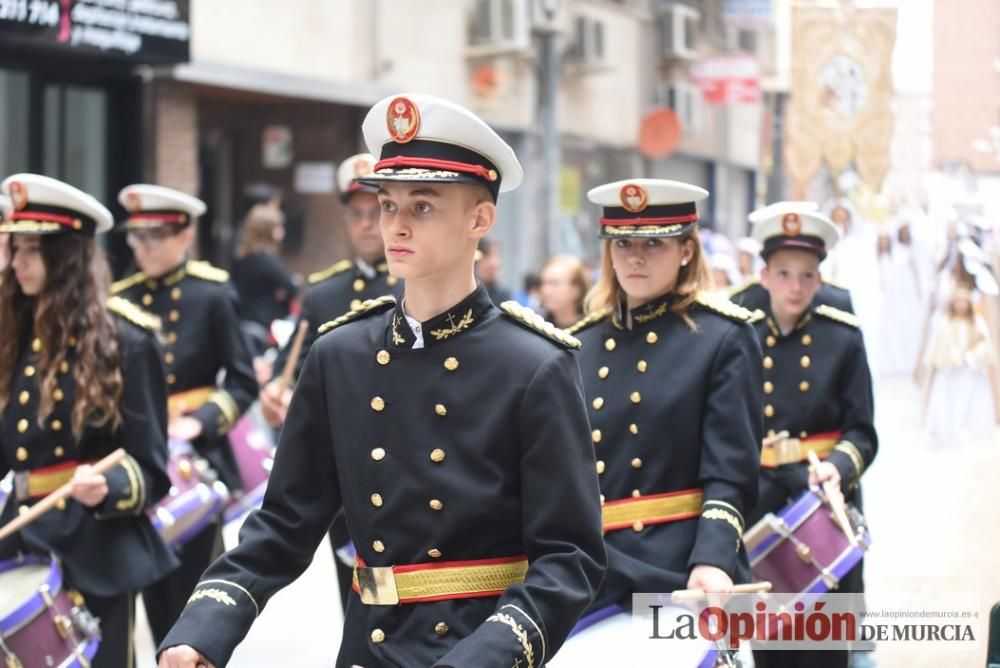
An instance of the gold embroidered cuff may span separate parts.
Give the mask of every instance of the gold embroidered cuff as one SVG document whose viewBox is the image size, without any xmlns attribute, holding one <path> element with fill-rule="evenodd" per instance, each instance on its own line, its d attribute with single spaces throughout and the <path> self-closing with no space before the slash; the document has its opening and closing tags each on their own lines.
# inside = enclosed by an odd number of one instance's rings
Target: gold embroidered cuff
<svg viewBox="0 0 1000 668">
<path fill-rule="evenodd" d="M 708 500 L 704 502 L 701 517 L 707 519 L 724 521 L 728 523 L 736 530 L 738 535 L 742 536 L 744 532 L 745 521 L 738 509 L 726 502 L 715 500 Z"/>
<path fill-rule="evenodd" d="M 859 479 L 864 471 L 864 460 L 858 448 L 852 443 L 846 440 L 840 442 L 835 446 L 834 451 L 844 452 L 851 460 L 855 470 L 855 479 Z"/>
<path fill-rule="evenodd" d="M 527 668 L 534 668 L 534 649 L 527 632 L 522 625 L 518 623 L 512 616 L 498 612 L 487 618 L 486 622 L 495 622 L 505 624 L 510 627 L 512 631 L 521 645 L 522 649 L 523 655 L 527 663 Z"/>
<path fill-rule="evenodd" d="M 229 393 L 224 390 L 215 390 L 206 402 L 216 405 L 222 413 L 218 430 L 218 434 L 222 435 L 229 431 L 239 418 L 240 414 L 240 410 L 235 401 Z"/>
<path fill-rule="evenodd" d="M 244 595 L 252 605 L 255 611 L 255 617 L 260 615 L 260 609 L 255 599 L 246 588 L 236 583 L 227 580 L 219 579 L 212 579 L 202 581 L 198 584 L 194 592 L 188 600 L 188 604 L 203 598 L 208 598 L 224 605 L 234 607 L 238 605 L 237 601 L 233 598 L 232 593 L 238 592 Z M 221 585 L 230 588 L 234 591 L 232 592 L 216 587 L 206 587 L 211 584 Z"/>
</svg>

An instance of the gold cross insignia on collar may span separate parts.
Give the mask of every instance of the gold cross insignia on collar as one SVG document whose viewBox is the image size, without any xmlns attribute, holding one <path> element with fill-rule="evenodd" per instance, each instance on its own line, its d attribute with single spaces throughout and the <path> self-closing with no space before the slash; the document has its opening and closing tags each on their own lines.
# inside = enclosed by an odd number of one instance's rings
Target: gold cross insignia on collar
<svg viewBox="0 0 1000 668">
<path fill-rule="evenodd" d="M 394 315 L 392 325 L 392 340 L 395 345 L 402 345 L 406 343 L 406 339 L 401 335 L 399 333 L 397 329 L 398 324 L 402 322 L 402 318 L 398 315 Z"/>
<path fill-rule="evenodd" d="M 432 330 L 431 335 L 437 340 L 441 340 L 446 339 L 468 328 L 474 322 L 473 313 L 471 307 L 456 325 L 452 313 L 448 313 L 449 328 L 443 329 Z"/>
<path fill-rule="evenodd" d="M 651 305 L 647 307 L 647 314 L 636 314 L 635 319 L 640 323 L 644 323 L 667 314 L 667 302 L 662 302 L 659 306 L 654 309 Z"/>
</svg>

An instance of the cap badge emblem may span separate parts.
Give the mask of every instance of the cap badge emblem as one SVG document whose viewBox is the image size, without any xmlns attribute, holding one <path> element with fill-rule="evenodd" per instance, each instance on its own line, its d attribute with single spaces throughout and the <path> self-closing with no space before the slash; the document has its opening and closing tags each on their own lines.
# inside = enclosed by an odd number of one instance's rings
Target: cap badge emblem
<svg viewBox="0 0 1000 668">
<path fill-rule="evenodd" d="M 420 121 L 419 110 L 413 102 L 405 97 L 397 97 L 390 102 L 387 111 L 387 125 L 388 131 L 393 140 L 398 143 L 407 143 L 415 138 L 419 130 Z"/>
</svg>

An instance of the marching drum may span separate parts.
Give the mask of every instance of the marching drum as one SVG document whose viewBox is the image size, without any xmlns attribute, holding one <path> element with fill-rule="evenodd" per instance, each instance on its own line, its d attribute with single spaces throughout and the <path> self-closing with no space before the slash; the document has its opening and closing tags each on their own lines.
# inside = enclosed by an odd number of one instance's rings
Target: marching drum
<svg viewBox="0 0 1000 668">
<path fill-rule="evenodd" d="M 245 413 L 229 432 L 228 437 L 233 451 L 244 488 L 243 492 L 233 494 L 225 510 L 225 522 L 236 520 L 249 511 L 259 507 L 262 501 L 273 461 L 275 445 L 270 428 L 259 415 L 259 411 L 255 407 Z"/>
<path fill-rule="evenodd" d="M 745 534 L 744 538 L 754 578 L 773 582 L 773 592 L 818 595 L 837 589 L 840 581 L 863 557 L 871 543 L 865 521 L 860 512 L 852 506 L 847 505 L 847 516 L 851 526 L 847 529 L 855 538 L 857 545 L 852 545 L 829 505 L 819 494 L 811 490 L 805 492 L 777 514 L 769 513 Z"/>
<path fill-rule="evenodd" d="M 547 665 L 553 668 L 579 668 L 583 666 L 623 666 L 649 668 L 709 668 L 722 667 L 735 668 L 741 665 L 736 657 L 728 651 L 720 651 L 711 640 L 651 639 L 651 618 L 634 620 L 632 615 L 619 606 L 612 606 L 592 613 L 581 620 L 559 651 Z M 661 629 L 672 629 L 678 616 L 696 614 L 687 608 L 666 605 L 659 610 Z"/>
<path fill-rule="evenodd" d="M 4 665 L 13 668 L 87 668 L 96 653 L 100 640 L 98 624 L 84 606 L 83 597 L 77 592 L 64 590 L 61 570 L 56 560 L 32 556 L 0 561 L 0 655 Z"/>
<path fill-rule="evenodd" d="M 168 495 L 146 511 L 154 527 L 169 546 L 174 547 L 184 544 L 212 522 L 229 499 L 229 489 L 219 480 L 215 471 L 209 467 L 208 462 L 197 456 L 189 443 L 172 439 L 169 444 L 170 456 L 168 463 L 168 473 L 172 484 Z"/>
</svg>

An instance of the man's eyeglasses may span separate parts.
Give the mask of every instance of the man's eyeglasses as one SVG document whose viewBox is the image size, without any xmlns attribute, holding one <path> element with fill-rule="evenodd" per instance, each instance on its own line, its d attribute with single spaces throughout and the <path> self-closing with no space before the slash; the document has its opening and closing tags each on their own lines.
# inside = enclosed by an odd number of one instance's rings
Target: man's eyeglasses
<svg viewBox="0 0 1000 668">
<path fill-rule="evenodd" d="M 149 248 L 153 248 L 160 245 L 163 241 L 170 237 L 174 236 L 174 231 L 166 228 L 152 228 L 148 229 L 131 229 L 126 232 L 126 240 L 129 246 L 133 248 L 141 245 Z"/>
<path fill-rule="evenodd" d="M 366 219 L 378 222 L 381 214 L 381 207 L 374 207 L 366 209 L 363 209 L 355 207 L 347 207 L 344 213 L 345 220 L 349 222 L 354 222 Z"/>
</svg>

